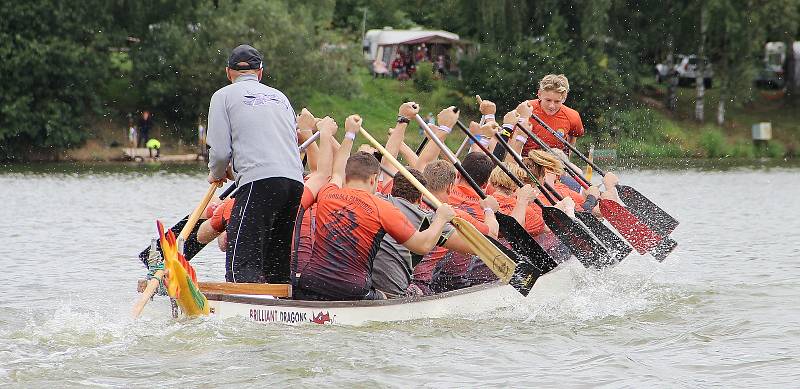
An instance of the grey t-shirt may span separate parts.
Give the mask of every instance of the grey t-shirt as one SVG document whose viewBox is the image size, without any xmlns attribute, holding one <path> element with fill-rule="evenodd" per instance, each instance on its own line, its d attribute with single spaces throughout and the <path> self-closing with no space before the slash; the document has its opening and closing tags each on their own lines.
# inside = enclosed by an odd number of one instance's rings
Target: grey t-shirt
<svg viewBox="0 0 800 389">
<path fill-rule="evenodd" d="M 372 286 L 376 289 L 394 295 L 403 295 L 411 282 L 413 271 L 413 254 L 404 246 L 396 242 L 388 233 L 382 240 L 373 261 L 372 278 Z M 418 205 L 413 204 L 402 198 L 390 196 L 383 196 L 388 201 L 398 208 L 418 230 L 426 218 L 426 227 L 433 219 L 435 213 L 423 211 Z M 448 224 L 443 229 L 441 242 L 445 242 L 455 230 L 452 225 Z"/>
<path fill-rule="evenodd" d="M 231 163 L 239 186 L 261 179 L 275 177 L 288 178 L 302 183 L 302 173 L 303 169 L 297 143 L 296 122 L 294 110 L 285 95 L 276 89 L 260 83 L 256 75 L 245 74 L 238 77 L 235 82 L 216 91 L 210 101 L 208 121 L 207 143 L 210 147 L 208 167 L 215 178 L 224 178 L 227 165 Z"/>
</svg>

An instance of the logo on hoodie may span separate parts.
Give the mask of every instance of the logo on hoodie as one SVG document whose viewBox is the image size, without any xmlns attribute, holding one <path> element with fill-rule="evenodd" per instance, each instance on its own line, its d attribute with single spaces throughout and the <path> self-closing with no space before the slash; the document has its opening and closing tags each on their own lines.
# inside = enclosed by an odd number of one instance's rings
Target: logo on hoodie
<svg viewBox="0 0 800 389">
<path fill-rule="evenodd" d="M 250 106 L 263 106 L 269 104 L 269 103 L 276 104 L 288 109 L 287 105 L 280 96 L 276 94 L 258 93 L 252 93 L 242 96 L 244 97 L 243 104 Z"/>
</svg>

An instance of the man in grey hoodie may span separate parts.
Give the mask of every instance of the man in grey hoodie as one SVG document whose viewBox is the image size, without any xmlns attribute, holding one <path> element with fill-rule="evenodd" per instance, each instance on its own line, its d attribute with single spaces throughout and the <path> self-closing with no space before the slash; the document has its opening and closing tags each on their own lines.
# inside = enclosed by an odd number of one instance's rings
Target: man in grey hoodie
<svg viewBox="0 0 800 389">
<path fill-rule="evenodd" d="M 239 187 L 227 229 L 228 242 L 226 254 L 226 281 L 231 282 L 251 282 L 288 283 L 291 237 L 303 188 L 301 161 L 297 145 L 296 116 L 290 102 L 282 92 L 260 83 L 263 71 L 262 55 L 252 46 L 241 45 L 232 50 L 225 72 L 231 84 L 216 91 L 211 98 L 208 117 L 207 143 L 209 147 L 209 183 L 223 181 L 227 178 L 236 180 Z"/>
</svg>

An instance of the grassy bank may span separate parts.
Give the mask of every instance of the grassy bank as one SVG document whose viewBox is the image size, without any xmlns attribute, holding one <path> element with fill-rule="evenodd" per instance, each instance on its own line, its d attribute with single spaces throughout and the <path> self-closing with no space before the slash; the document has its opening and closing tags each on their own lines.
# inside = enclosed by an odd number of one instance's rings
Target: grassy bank
<svg viewBox="0 0 800 389">
<path fill-rule="evenodd" d="M 800 144 L 800 112 L 785 105 L 776 91 L 757 91 L 752 102 L 741 105 L 728 104 L 725 123 L 721 126 L 716 124 L 716 118 L 719 95 L 719 89 L 707 89 L 705 101 L 705 123 L 699 123 L 693 119 L 696 93 L 694 88 L 677 88 L 678 102 L 676 112 L 669 112 L 664 108 L 663 101 L 667 89 L 662 85 L 648 85 L 639 97 L 641 107 L 618 113 L 610 113 L 603 124 L 607 127 L 607 133 L 600 135 L 590 133 L 579 143 L 585 147 L 592 142 L 598 147 L 616 149 L 619 156 L 625 158 L 735 158 L 746 159 L 767 157 L 772 158 L 796 157 Z M 763 147 L 755 147 L 751 138 L 751 126 L 759 122 L 772 122 L 773 140 Z"/>
</svg>

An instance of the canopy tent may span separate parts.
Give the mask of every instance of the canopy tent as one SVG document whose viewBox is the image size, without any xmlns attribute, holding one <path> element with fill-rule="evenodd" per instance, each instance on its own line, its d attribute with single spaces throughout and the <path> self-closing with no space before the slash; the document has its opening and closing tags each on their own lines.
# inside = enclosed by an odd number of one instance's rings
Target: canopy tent
<svg viewBox="0 0 800 389">
<path fill-rule="evenodd" d="M 459 57 L 469 43 L 460 40 L 458 35 L 450 32 L 439 30 L 423 30 L 419 29 L 409 30 L 395 30 L 387 27 L 381 30 L 369 30 L 365 35 L 363 45 L 365 58 L 371 65 L 376 59 L 380 59 L 385 64 L 390 64 L 397 54 L 401 51 L 411 54 L 411 49 L 415 46 L 425 45 L 428 50 L 429 58 L 434 58 L 439 55 L 450 56 L 449 51 L 455 48 L 454 54 Z M 455 63 L 460 58 L 453 58 Z"/>
</svg>

